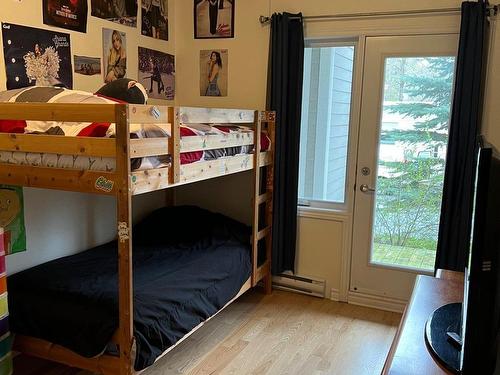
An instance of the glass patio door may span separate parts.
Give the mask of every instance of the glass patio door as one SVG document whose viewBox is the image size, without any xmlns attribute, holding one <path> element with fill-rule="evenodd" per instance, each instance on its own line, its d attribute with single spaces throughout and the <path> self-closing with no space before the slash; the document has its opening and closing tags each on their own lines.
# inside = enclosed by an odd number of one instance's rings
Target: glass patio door
<svg viewBox="0 0 500 375">
<path fill-rule="evenodd" d="M 368 37 L 366 41 L 356 183 L 350 289 L 354 292 L 405 300 L 409 298 L 416 273 L 432 273 L 434 265 L 442 195 L 445 161 L 457 46 L 457 35 L 421 35 L 415 36 Z"/>
</svg>

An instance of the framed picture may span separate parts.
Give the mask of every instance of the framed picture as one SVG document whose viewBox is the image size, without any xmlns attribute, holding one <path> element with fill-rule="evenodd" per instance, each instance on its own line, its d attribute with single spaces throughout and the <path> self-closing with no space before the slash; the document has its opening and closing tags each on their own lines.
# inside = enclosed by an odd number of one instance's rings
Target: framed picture
<svg viewBox="0 0 500 375">
<path fill-rule="evenodd" d="M 204 50 L 200 51 L 200 96 L 210 96 L 223 97 L 228 95 L 228 50 Z"/>
<path fill-rule="evenodd" d="M 137 27 L 137 13 L 138 11 L 137 0 L 91 0 L 91 14 L 92 16 L 104 19 L 127 26 L 133 27 Z"/>
<path fill-rule="evenodd" d="M 2 32 L 4 56 L 7 84 L 7 89 L 15 89 L 30 86 L 53 86 L 57 85 L 72 89 L 73 87 L 70 35 L 65 33 L 6 23 L 2 23 Z"/>
<path fill-rule="evenodd" d="M 141 31 L 142 35 L 151 37 L 162 40 L 168 40 L 168 0 L 142 0 L 141 6 L 142 10 L 141 25 Z"/>
<path fill-rule="evenodd" d="M 87 0 L 43 0 L 43 20 L 44 24 L 63 28 L 71 30 L 85 33 L 87 28 Z"/>
<path fill-rule="evenodd" d="M 194 38 L 199 39 L 226 38 L 234 38 L 234 16 L 235 0 L 194 0 Z"/>
<path fill-rule="evenodd" d="M 150 98 L 153 98 L 169 100 L 174 100 L 175 92 L 175 61 L 174 56 L 169 54 L 146 48 L 138 47 L 139 65 L 138 80 L 146 89 Z"/>
<path fill-rule="evenodd" d="M 103 37 L 102 41 L 103 45 L 103 72 L 104 82 L 107 83 L 126 76 L 127 62 L 126 39 L 126 34 L 117 30 L 114 30 L 103 28 Z"/>
</svg>

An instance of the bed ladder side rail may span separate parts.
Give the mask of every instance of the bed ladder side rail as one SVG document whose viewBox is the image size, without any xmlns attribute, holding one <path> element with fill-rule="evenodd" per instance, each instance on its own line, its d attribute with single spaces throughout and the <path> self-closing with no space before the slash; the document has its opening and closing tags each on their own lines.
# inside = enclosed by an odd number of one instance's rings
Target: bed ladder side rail
<svg viewBox="0 0 500 375">
<path fill-rule="evenodd" d="M 120 375 L 128 375 L 132 374 L 132 361 L 131 354 L 133 343 L 133 296 L 132 251 L 132 213 L 130 143 L 129 129 L 130 129 L 129 105 L 121 105 L 116 107 L 116 142 L 117 146 L 116 163 L 116 171 L 119 178 L 117 190 L 117 227 L 118 237 L 119 301 L 119 331 L 118 335 L 119 341 Z"/>
<path fill-rule="evenodd" d="M 254 157 L 254 186 L 253 209 L 252 253 L 252 286 L 263 280 L 265 292 L 270 294 L 272 286 L 271 272 L 272 224 L 273 189 L 274 177 L 273 156 L 274 132 L 274 118 L 271 112 L 262 112 L 256 111 L 255 116 Z M 262 130 L 266 132 L 271 141 L 271 148 L 266 152 L 270 155 L 271 163 L 266 165 L 261 161 L 261 136 Z M 259 243 L 261 240 L 265 240 L 266 259 L 262 265 L 258 265 Z M 260 210 L 263 203 L 265 206 L 265 222 L 263 229 L 259 229 Z M 261 167 L 266 167 L 265 191 L 261 193 Z"/>
</svg>

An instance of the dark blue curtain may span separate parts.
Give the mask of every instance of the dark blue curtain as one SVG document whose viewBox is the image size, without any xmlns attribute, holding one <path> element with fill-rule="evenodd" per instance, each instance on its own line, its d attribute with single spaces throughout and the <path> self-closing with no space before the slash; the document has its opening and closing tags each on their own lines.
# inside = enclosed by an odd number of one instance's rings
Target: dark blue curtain
<svg viewBox="0 0 500 375">
<path fill-rule="evenodd" d="M 475 176 L 477 140 L 480 129 L 488 37 L 487 2 L 462 2 L 462 12 L 459 47 L 456 66 L 454 97 L 451 117 L 445 174 L 442 206 L 435 268 L 463 271 L 467 261 L 470 243 Z"/>
<path fill-rule="evenodd" d="M 297 232 L 297 208 L 300 128 L 302 97 L 304 41 L 302 14 L 294 14 L 284 13 L 272 15 L 268 97 L 268 109 L 276 111 L 275 174 L 273 211 L 274 209 L 273 228 L 273 239 L 272 266 L 273 274 L 278 274 L 284 271 L 294 271 L 295 265 L 295 255 Z"/>
</svg>

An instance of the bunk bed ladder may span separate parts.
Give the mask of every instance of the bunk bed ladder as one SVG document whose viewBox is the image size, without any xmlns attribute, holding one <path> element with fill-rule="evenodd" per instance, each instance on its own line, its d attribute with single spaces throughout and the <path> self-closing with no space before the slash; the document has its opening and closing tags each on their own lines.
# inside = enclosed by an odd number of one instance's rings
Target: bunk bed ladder
<svg viewBox="0 0 500 375">
<path fill-rule="evenodd" d="M 273 150 L 275 137 L 275 116 L 274 112 L 263 112 L 255 111 L 254 160 L 254 186 L 253 209 L 252 256 L 252 286 L 257 285 L 262 279 L 266 294 L 271 293 L 272 287 L 271 265 L 273 201 L 274 167 L 274 154 Z M 264 131 L 270 139 L 272 145 L 268 151 L 268 157 L 267 162 L 261 163 L 261 134 Z M 259 242 L 265 239 L 265 259 L 263 263 L 259 265 Z M 265 192 L 261 192 L 261 168 L 266 166 Z M 260 210 L 263 203 L 265 206 L 264 227 L 260 229 Z"/>
</svg>

